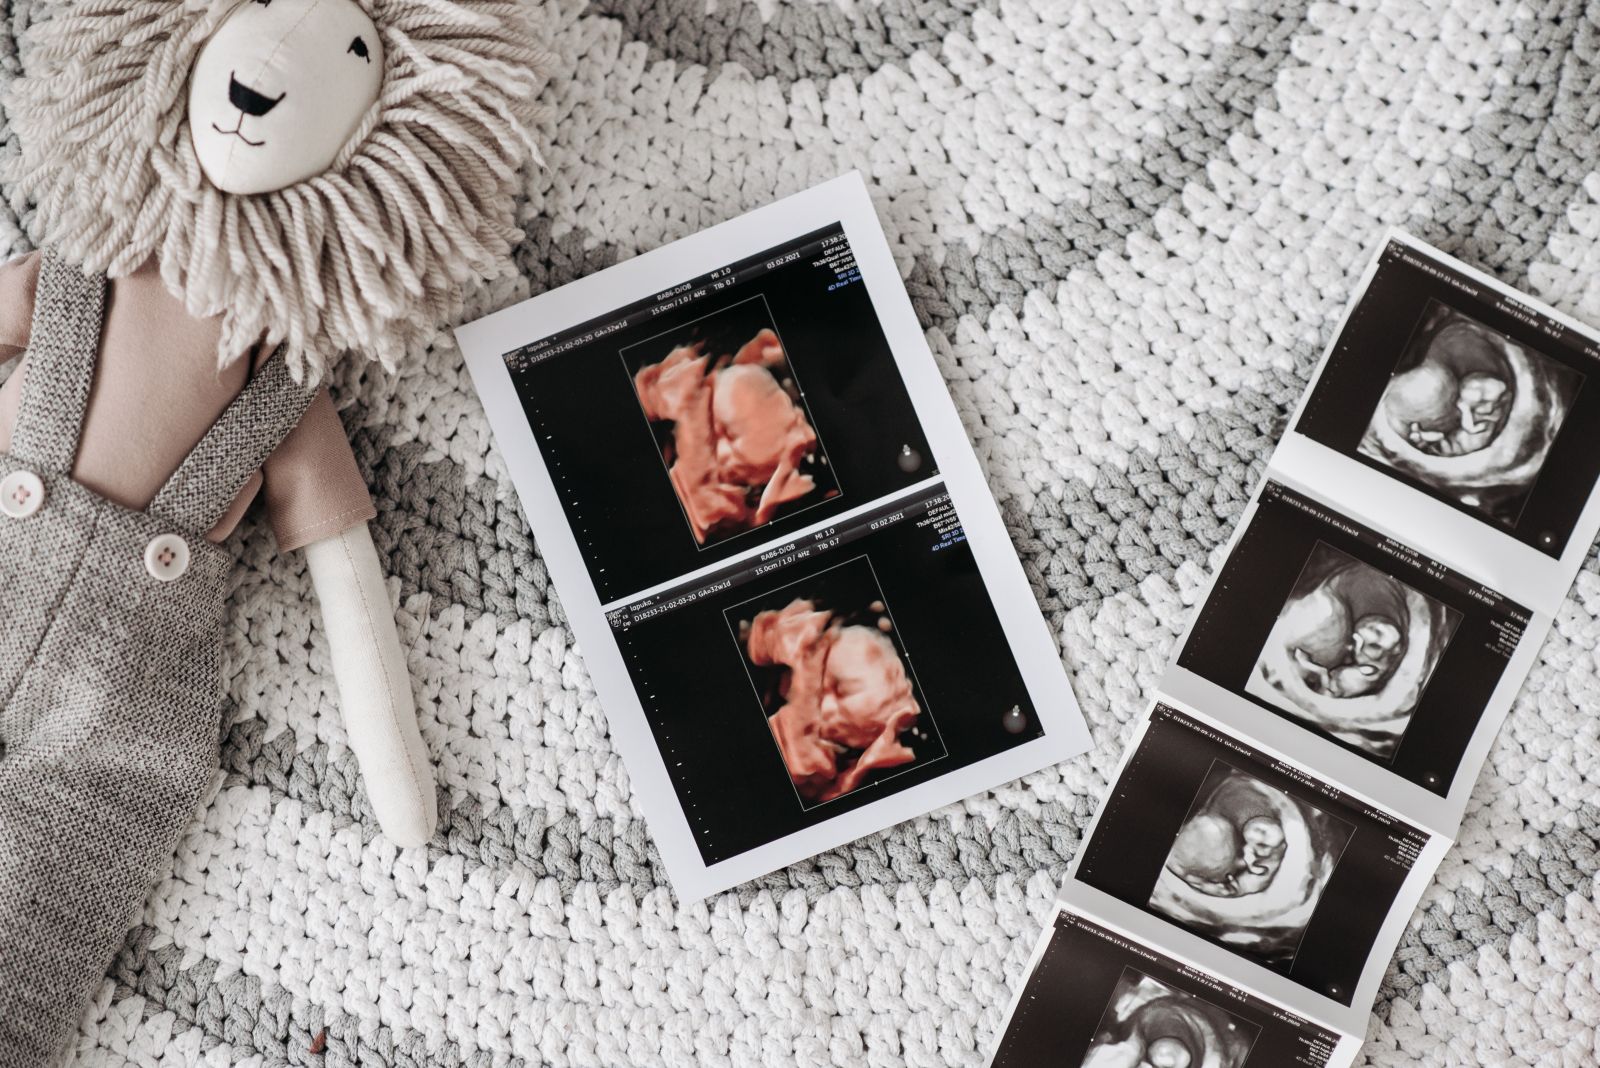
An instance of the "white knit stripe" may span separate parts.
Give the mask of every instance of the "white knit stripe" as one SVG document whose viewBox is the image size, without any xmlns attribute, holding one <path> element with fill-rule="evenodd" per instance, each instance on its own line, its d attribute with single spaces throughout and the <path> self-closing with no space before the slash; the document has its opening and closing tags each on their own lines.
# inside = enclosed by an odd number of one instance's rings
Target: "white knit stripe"
<svg viewBox="0 0 1600 1068">
<path fill-rule="evenodd" d="M 1366 1064 L 1444 1068 L 1467 1064 L 1554 1068 L 1587 1068 L 1600 1060 L 1600 925 L 1593 885 L 1588 892 L 1567 895 L 1563 917 L 1543 913 L 1532 937 L 1519 933 L 1512 936 L 1507 954 L 1488 946 L 1480 950 L 1475 961 L 1451 964 L 1446 985 L 1428 984 L 1419 1003 L 1397 999 L 1386 1021 L 1374 1017 L 1364 1055 Z"/>
<path fill-rule="evenodd" d="M 1451 96 L 1363 101 L 1362 117 L 1381 157 L 1406 149 L 1425 151 L 1424 163 L 1385 171 L 1385 186 L 1375 191 L 1365 153 L 1318 171 L 1327 183 L 1311 186 L 1284 180 L 1327 135 L 1312 119 L 1352 91 L 1339 48 L 1304 49 L 1302 64 L 1279 71 L 1278 109 L 1258 115 L 1254 132 L 1236 135 L 1232 160 L 1217 160 L 1210 173 L 1212 188 L 1193 184 L 1183 204 L 1157 213 L 1158 238 L 1135 233 L 1123 255 L 1103 255 L 1092 270 L 1073 271 L 1052 294 L 1034 294 L 1020 318 L 998 308 L 984 325 L 970 324 L 959 333 L 954 361 L 942 364 L 947 377 L 964 388 L 963 405 L 985 421 L 967 428 L 985 446 L 990 475 L 1020 486 L 1050 475 L 1088 480 L 1102 463 L 1123 463 L 1135 448 L 1154 453 L 1163 435 L 1189 436 L 1194 414 L 1227 405 L 1260 368 L 1289 366 L 1294 355 L 1321 350 L 1381 226 L 1402 221 L 1424 203 L 1451 153 L 1462 145 L 1494 82 L 1494 68 L 1472 60 L 1508 47 L 1509 22 L 1487 3 L 1466 16 L 1494 28 L 1497 36 L 1420 44 L 1410 37 L 1372 37 L 1364 20 L 1343 20 L 1327 7 L 1313 10 L 1329 37 L 1343 37 L 1364 68 L 1388 67 L 1425 82 L 1448 70 Z"/>
<path fill-rule="evenodd" d="M 564 1056 L 614 1065 L 684 1057 L 708 1064 L 745 1065 L 784 1042 L 821 1056 L 817 1028 L 836 1027 L 839 1039 L 865 1034 L 868 1058 L 927 1065 L 974 1058 L 978 1034 L 996 1027 L 1010 976 L 1017 973 L 1056 890 L 1050 878 L 1038 875 L 1023 885 L 1003 876 L 992 895 L 973 884 L 957 892 L 942 884 L 925 900 L 911 888 L 834 891 L 808 907 L 803 894 L 759 895 L 745 908 L 729 897 L 679 910 L 664 889 L 637 901 L 624 889 L 603 899 L 585 883 L 565 902 L 556 881 L 493 873 L 448 857 L 430 867 L 378 840 L 370 842 L 291 802 L 272 805 L 265 789 L 224 789 L 186 845 L 186 858 L 153 897 L 143 921 L 179 946 L 220 962 L 219 978 L 241 970 L 322 1007 L 461 1044 L 464 1050 L 507 1052 L 563 1064 Z M 883 1015 L 885 997 L 901 1006 L 892 1023 Z M 240 883 L 225 873 L 244 870 L 254 876 Z"/>
<path fill-rule="evenodd" d="M 785 92 L 772 80 L 757 81 L 739 67 L 726 66 L 708 81 L 704 69 L 647 61 L 644 45 L 622 42 L 619 24 L 580 18 L 557 37 L 555 49 L 567 65 L 554 74 L 559 122 L 548 182 L 535 181 L 531 205 L 560 222 L 579 219 L 586 230 L 631 239 L 624 251 L 642 250 L 820 180 L 852 165 L 844 146 L 905 145 L 910 151 L 886 154 L 874 171 L 911 227 L 899 228 L 900 239 L 918 251 L 918 236 L 945 242 L 960 234 L 996 230 L 1087 195 L 1088 184 L 1111 177 L 1111 161 L 1138 159 L 1146 142 L 1163 134 L 1163 115 L 1183 106 L 1183 82 L 1203 70 L 1225 36 L 1230 3 L 1143 0 L 1117 9 L 1018 10 L 1023 22 L 1007 25 L 981 9 L 973 16 L 970 34 L 947 38 L 940 58 L 918 51 L 902 67 L 884 65 L 858 81 L 841 75 L 822 86 L 803 79 Z M 591 143 L 603 124 L 607 135 L 638 147 L 619 166 L 592 170 L 579 146 Z M 641 175 L 669 175 L 681 193 L 669 211 L 640 227 L 639 197 L 661 198 L 661 190 L 641 184 Z M 997 156 L 1028 160 L 1024 175 L 1011 177 L 991 165 Z M 666 124 L 678 133 L 669 145 L 648 136 Z M 739 167 L 711 166 L 714 159 L 735 157 Z M 1125 43 L 1132 26 L 1139 26 L 1139 45 Z M 612 104 L 620 99 L 634 105 L 626 114 Z"/>
</svg>

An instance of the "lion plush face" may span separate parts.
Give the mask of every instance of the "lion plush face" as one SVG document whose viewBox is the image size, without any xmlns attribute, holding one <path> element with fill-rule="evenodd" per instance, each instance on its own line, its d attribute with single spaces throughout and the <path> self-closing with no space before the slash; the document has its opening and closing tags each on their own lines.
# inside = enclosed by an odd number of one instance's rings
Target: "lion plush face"
<svg viewBox="0 0 1600 1068">
<path fill-rule="evenodd" d="M 219 191 L 251 195 L 278 190 L 323 172 L 331 165 L 379 94 L 383 69 L 382 39 L 372 20 L 353 0 L 244 0 L 225 19 L 198 52 L 188 89 L 189 131 L 200 168 Z"/>
<path fill-rule="evenodd" d="M 513 244 L 523 237 L 516 215 L 522 165 L 536 153 L 536 126 L 549 117 L 536 101 L 550 62 L 530 21 L 537 9 L 524 0 L 69 0 L 62 12 L 30 26 L 23 45 L 27 71 L 0 94 L 21 151 L 0 161 L 0 187 L 18 211 L 33 203 L 29 236 L 88 269 L 121 277 L 156 259 L 165 284 L 193 316 L 222 316 L 219 364 L 281 344 L 292 369 L 314 378 L 345 354 L 393 362 L 418 348 L 460 312 L 464 288 L 504 270 Z"/>
</svg>

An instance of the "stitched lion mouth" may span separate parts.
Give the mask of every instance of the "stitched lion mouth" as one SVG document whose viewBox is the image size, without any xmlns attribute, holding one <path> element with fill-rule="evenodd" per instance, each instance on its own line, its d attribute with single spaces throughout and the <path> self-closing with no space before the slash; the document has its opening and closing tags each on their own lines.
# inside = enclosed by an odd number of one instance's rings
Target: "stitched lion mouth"
<svg viewBox="0 0 1600 1068">
<path fill-rule="evenodd" d="M 236 136 L 241 140 L 252 147 L 260 147 L 266 144 L 264 140 L 256 141 L 250 139 L 241 133 L 241 129 L 237 127 L 233 130 L 225 130 L 213 122 L 211 127 L 217 132 L 225 136 L 231 135 Z"/>
</svg>

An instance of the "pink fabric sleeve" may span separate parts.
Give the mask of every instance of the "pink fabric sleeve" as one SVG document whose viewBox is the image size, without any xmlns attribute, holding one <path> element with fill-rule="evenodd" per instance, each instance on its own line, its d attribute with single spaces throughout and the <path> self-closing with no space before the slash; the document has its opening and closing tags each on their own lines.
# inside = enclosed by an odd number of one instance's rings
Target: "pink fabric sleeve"
<svg viewBox="0 0 1600 1068">
<path fill-rule="evenodd" d="M 289 551 L 332 536 L 373 518 L 377 513 L 345 432 L 328 392 L 324 389 L 317 394 L 298 426 L 289 434 L 263 465 L 265 507 L 280 551 Z"/>
<path fill-rule="evenodd" d="M 0 363 L 10 359 L 25 350 L 31 331 L 31 321 L 35 290 L 39 271 L 39 253 L 31 252 L 0 264 Z"/>
</svg>

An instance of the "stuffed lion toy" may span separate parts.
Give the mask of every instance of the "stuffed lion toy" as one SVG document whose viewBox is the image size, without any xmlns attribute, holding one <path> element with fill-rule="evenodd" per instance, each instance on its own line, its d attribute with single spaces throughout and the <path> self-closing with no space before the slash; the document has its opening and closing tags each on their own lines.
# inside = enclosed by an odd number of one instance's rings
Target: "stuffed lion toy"
<svg viewBox="0 0 1600 1068">
<path fill-rule="evenodd" d="M 23 43 L 25 72 L 2 101 L 23 151 L 6 162 L 5 190 L 40 250 L 0 266 L 0 356 L 20 358 L 0 392 L 0 585 L 8 623 L 0 637 L 0 1067 L 44 1065 L 66 1045 L 139 907 L 201 803 L 218 761 L 224 599 L 233 562 L 221 543 L 260 497 L 281 550 L 303 549 L 321 608 L 347 732 L 381 829 L 400 846 L 420 846 L 434 834 L 437 796 L 382 571 L 366 524 L 375 511 L 321 376 L 346 353 L 390 367 L 461 312 L 463 289 L 501 270 L 516 240 L 514 193 L 533 148 L 545 62 L 524 7 L 510 0 L 82 0 L 34 26 Z"/>
</svg>

